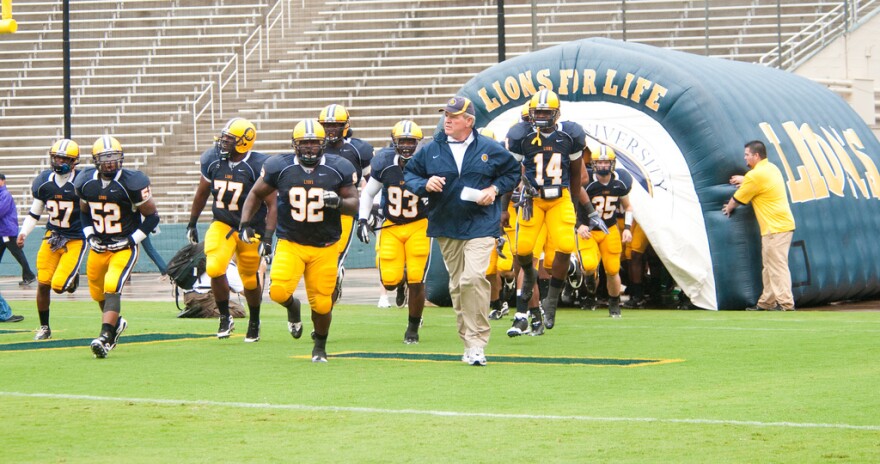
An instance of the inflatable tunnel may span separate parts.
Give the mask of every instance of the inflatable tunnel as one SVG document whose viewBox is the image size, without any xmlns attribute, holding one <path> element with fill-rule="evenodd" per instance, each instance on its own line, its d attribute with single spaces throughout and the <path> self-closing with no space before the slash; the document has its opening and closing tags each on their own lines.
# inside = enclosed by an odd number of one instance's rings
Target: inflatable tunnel
<svg viewBox="0 0 880 464">
<path fill-rule="evenodd" d="M 519 116 L 520 106 L 542 87 L 555 91 L 562 101 L 562 119 L 581 123 L 591 137 L 615 147 L 622 164 L 638 180 L 630 195 L 635 217 L 676 282 L 698 307 L 708 309 L 741 309 L 756 302 L 762 289 L 760 232 L 751 206 L 741 207 L 729 219 L 720 212 L 735 190 L 728 178 L 747 172 L 742 149 L 748 140 L 763 140 L 768 148 L 768 160 L 782 170 L 797 226 L 789 256 L 796 305 L 809 306 L 835 301 L 873 297 L 880 294 L 880 248 L 871 237 L 880 227 L 880 143 L 863 121 L 842 99 L 819 84 L 783 71 L 752 64 L 705 57 L 633 43 L 595 38 L 560 45 L 505 61 L 475 76 L 458 92 L 475 102 L 477 127 L 489 126 L 500 139 Z M 448 278 L 438 258 L 428 276 L 428 299 L 436 303 L 448 301 Z"/>
</svg>

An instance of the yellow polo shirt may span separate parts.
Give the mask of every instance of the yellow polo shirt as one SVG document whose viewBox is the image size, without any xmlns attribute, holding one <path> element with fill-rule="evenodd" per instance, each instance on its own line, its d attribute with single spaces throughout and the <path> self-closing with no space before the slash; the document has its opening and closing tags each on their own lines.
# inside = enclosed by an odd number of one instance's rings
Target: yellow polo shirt
<svg viewBox="0 0 880 464">
<path fill-rule="evenodd" d="M 756 164 L 745 176 L 741 185 L 733 196 L 736 201 L 742 204 L 752 203 L 753 208 L 760 227 L 761 235 L 791 231 L 795 230 L 795 224 L 786 193 L 784 178 L 779 168 L 774 165 L 764 158 Z"/>
</svg>

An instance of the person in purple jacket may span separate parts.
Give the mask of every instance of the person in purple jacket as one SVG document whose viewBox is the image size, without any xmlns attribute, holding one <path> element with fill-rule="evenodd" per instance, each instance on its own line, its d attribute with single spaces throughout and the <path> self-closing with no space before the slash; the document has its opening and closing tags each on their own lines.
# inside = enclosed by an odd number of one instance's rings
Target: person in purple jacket
<svg viewBox="0 0 880 464">
<path fill-rule="evenodd" d="M 0 174 L 0 262 L 7 248 L 12 255 L 19 263 L 22 269 L 22 281 L 18 283 L 21 286 L 26 286 L 34 282 L 36 278 L 35 274 L 30 267 L 26 257 L 21 248 L 17 245 L 18 227 L 18 220 L 16 206 L 13 198 L 6 188 L 6 182 L 5 175 Z"/>
</svg>

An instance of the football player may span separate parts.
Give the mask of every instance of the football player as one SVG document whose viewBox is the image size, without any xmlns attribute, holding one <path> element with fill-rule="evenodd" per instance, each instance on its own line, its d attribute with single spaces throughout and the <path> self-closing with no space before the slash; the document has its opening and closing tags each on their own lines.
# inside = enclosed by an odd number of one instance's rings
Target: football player
<svg viewBox="0 0 880 464">
<path fill-rule="evenodd" d="M 292 134 L 294 154 L 275 155 L 265 163 L 261 176 L 252 189 L 245 203 L 238 235 L 246 242 L 252 241 L 255 233 L 251 220 L 262 202 L 274 191 L 282 192 L 277 196 L 278 242 L 270 275 L 271 281 L 269 294 L 272 300 L 286 307 L 288 312 L 288 329 L 295 339 L 303 334 L 299 300 L 292 296 L 301 278 L 305 277 L 305 286 L 311 310 L 311 317 L 314 324 L 312 362 L 327 362 L 326 344 L 332 317 L 332 294 L 336 284 L 337 268 L 339 254 L 335 245 L 341 237 L 341 215 L 354 216 L 358 210 L 357 175 L 350 163 L 338 156 L 324 153 L 325 135 L 323 127 L 316 120 L 305 120 L 296 125 Z"/>
<path fill-rule="evenodd" d="M 149 178 L 141 172 L 123 168 L 124 152 L 118 140 L 108 135 L 96 139 L 92 149 L 95 168 L 86 170 L 77 176 L 75 183 L 80 202 L 83 232 L 90 249 L 87 265 L 87 276 L 92 299 L 98 302 L 103 314 L 100 336 L 91 342 L 91 349 L 96 358 L 105 358 L 117 344 L 121 335 L 127 326 L 127 321 L 120 316 L 122 290 L 138 258 L 138 244 L 148 236 L 159 224 L 159 215 L 151 194 Z"/>
<path fill-rule="evenodd" d="M 608 231 L 590 230 L 589 219 L 583 216 L 589 214 L 587 208 L 579 208 L 579 225 L 577 230 L 581 260 L 586 275 L 595 274 L 600 256 L 606 274 L 609 299 L 609 316 L 616 318 L 621 317 L 620 302 L 620 255 L 623 249 L 621 244 L 631 242 L 632 238 L 631 230 L 633 221 L 632 209 L 628 196 L 632 183 L 629 173 L 624 170 L 615 171 L 616 153 L 610 147 L 603 145 L 591 154 L 591 174 L 586 188 L 586 192 L 600 218 L 604 221 Z M 615 225 L 619 205 L 624 212 L 624 227 L 623 232 Z"/>
<path fill-rule="evenodd" d="M 220 320 L 217 337 L 221 339 L 228 338 L 234 330 L 234 322 L 229 310 L 229 286 L 225 271 L 234 255 L 238 271 L 241 277 L 249 310 L 249 322 L 245 342 L 257 342 L 260 338 L 260 308 L 262 297 L 262 285 L 258 278 L 261 257 L 270 257 L 276 221 L 275 209 L 276 205 L 274 193 L 268 196 L 251 219 L 251 224 L 259 238 L 251 243 L 244 243 L 239 236 L 237 229 L 241 221 L 241 213 L 245 200 L 256 181 L 268 156 L 252 150 L 256 137 L 256 127 L 249 121 L 243 118 L 234 118 L 227 122 L 215 144 L 201 155 L 201 179 L 192 203 L 191 212 L 186 234 L 190 243 L 198 243 L 199 239 L 196 223 L 209 197 L 213 195 L 212 209 L 214 220 L 209 227 L 205 237 L 206 272 L 211 279 L 211 287 L 220 315 Z"/>
<path fill-rule="evenodd" d="M 415 152 L 423 136 L 421 128 L 413 121 L 401 120 L 393 126 L 391 133 L 391 147 L 381 149 L 371 163 L 371 176 L 361 195 L 357 235 L 362 242 L 369 243 L 370 226 L 368 220 L 375 196 L 381 191 L 384 220 L 379 237 L 378 266 L 383 286 L 388 290 L 397 289 L 405 278 L 408 289 L 408 325 L 404 335 L 404 343 L 417 345 L 425 298 L 425 282 L 433 239 L 427 238 L 427 198 L 422 198 L 404 188 L 403 169 Z"/>
<path fill-rule="evenodd" d="M 535 198 L 531 200 L 531 216 L 520 213 L 517 222 L 516 252 L 518 261 L 523 271 L 523 281 L 520 292 L 520 299 L 527 302 L 531 299 L 537 278 L 537 271 L 533 263 L 533 253 L 542 225 L 547 227 L 548 239 L 554 243 L 558 250 L 553 260 L 549 291 L 545 299 L 541 302 L 544 312 L 544 325 L 550 330 L 555 324 L 555 315 L 559 296 L 563 288 L 569 265 L 570 255 L 575 249 L 576 204 L 580 204 L 580 196 L 575 189 L 573 194 L 571 179 L 580 179 L 583 164 L 580 160 L 586 147 L 584 127 L 569 121 L 560 122 L 560 100 L 552 90 L 544 89 L 533 95 L 529 103 L 529 122 L 521 121 L 508 131 L 508 148 L 524 167 L 525 192 L 533 191 Z M 513 323 L 520 333 L 524 333 L 529 329 L 525 314 L 518 312 Z M 533 320 L 532 331 L 536 332 Z"/>
<path fill-rule="evenodd" d="M 336 104 L 327 105 L 320 113 L 318 121 L 324 129 L 326 136 L 326 142 L 325 153 L 341 156 L 351 164 L 357 175 L 355 187 L 360 189 L 364 176 L 369 175 L 371 162 L 375 149 L 366 141 L 353 137 L 350 121 L 350 114 L 344 106 Z M 344 276 L 344 260 L 349 250 L 355 221 L 355 217 L 342 215 L 342 234 L 336 248 L 339 252 L 337 282 L 332 297 L 334 305 L 341 295 Z"/>
<path fill-rule="evenodd" d="M 34 340 L 46 340 L 51 338 L 50 315 L 51 290 L 57 293 L 74 292 L 78 286 L 80 265 L 89 247 L 84 246 L 80 212 L 80 202 L 73 184 L 80 172 L 75 169 L 79 161 L 80 151 L 77 143 L 68 139 L 62 139 L 55 142 L 49 150 L 49 159 L 51 168 L 40 173 L 32 184 L 33 201 L 29 214 L 25 219 L 18 236 L 17 243 L 19 247 L 24 246 L 25 239 L 33 230 L 43 211 L 47 211 L 48 217 L 45 234 L 37 256 L 37 278 L 38 284 L 36 300 L 40 324 Z"/>
</svg>

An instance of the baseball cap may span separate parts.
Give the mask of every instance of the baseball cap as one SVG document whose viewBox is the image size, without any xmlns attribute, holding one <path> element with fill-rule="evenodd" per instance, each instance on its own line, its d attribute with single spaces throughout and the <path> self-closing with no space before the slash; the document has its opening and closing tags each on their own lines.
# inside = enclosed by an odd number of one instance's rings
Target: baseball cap
<svg viewBox="0 0 880 464">
<path fill-rule="evenodd" d="M 449 112 L 450 114 L 457 115 L 464 113 L 475 116 L 474 104 L 468 98 L 457 96 L 448 99 L 445 107 L 439 110 L 441 112 Z"/>
</svg>

